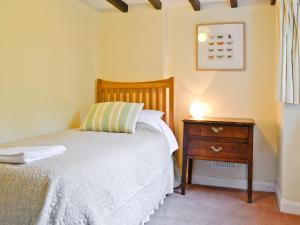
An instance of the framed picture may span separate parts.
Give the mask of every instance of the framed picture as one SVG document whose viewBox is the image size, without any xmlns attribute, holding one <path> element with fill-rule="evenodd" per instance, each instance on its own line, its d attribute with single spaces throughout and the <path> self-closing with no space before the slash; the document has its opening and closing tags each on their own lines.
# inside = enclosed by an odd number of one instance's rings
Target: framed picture
<svg viewBox="0 0 300 225">
<path fill-rule="evenodd" d="M 197 70 L 244 70 L 244 22 L 237 22 L 235 23 L 206 24 L 197 25 Z"/>
</svg>

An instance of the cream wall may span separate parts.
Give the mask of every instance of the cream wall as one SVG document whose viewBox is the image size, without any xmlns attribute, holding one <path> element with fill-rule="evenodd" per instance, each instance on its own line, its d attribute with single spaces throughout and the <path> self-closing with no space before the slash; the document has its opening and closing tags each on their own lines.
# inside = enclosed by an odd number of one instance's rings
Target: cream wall
<svg viewBox="0 0 300 225">
<path fill-rule="evenodd" d="M 277 197 L 280 209 L 283 212 L 300 215 L 300 173 L 299 175 L 300 167 L 300 149 L 299 151 L 300 141 L 299 137 L 300 129 L 300 105 L 284 104 L 279 104 L 278 109 L 278 124 L 280 129 L 279 136 L 279 141 L 278 168 L 278 173 L 277 182 L 278 186 L 276 192 Z"/>
<path fill-rule="evenodd" d="M 99 65 L 99 32 L 98 21 L 99 13 L 95 10 L 77 0 L 28 0 L 24 1 L 16 0 L 1 0 L 0 15 L 0 102 L 1 107 L 0 114 L 0 143 L 8 141 L 51 132 L 77 126 L 79 122 L 79 111 L 91 103 L 94 99 L 94 84 Z"/>
<path fill-rule="evenodd" d="M 125 14 L 115 10 L 111 10 L 100 13 L 101 43 L 101 77 L 104 79 L 122 81 L 133 81 L 154 80 L 162 78 L 163 71 L 164 34 L 164 25 L 162 21 L 164 20 L 164 15 L 162 10 L 154 10 L 152 5 L 130 6 L 129 13 Z"/>
<path fill-rule="evenodd" d="M 278 116 L 277 121 L 280 133 L 278 137 L 279 143 L 278 166 L 278 170 L 277 185 L 278 183 L 277 195 L 279 202 L 281 210 L 285 212 L 296 214 L 300 215 L 300 168 L 300 140 L 299 136 L 300 132 L 300 105 L 284 104 L 278 104 L 277 111 Z M 279 83 L 280 75 L 280 39 L 279 35 L 280 29 L 280 23 L 279 18 L 280 18 L 278 5 L 277 4 L 276 25 L 277 40 L 276 59 L 277 57 L 276 70 Z M 279 100 L 279 91 L 278 90 L 276 94 Z"/>
<path fill-rule="evenodd" d="M 283 118 L 282 136 L 281 155 L 280 159 L 281 163 L 281 194 L 284 199 L 296 202 L 300 202 L 300 155 L 300 140 L 299 136 L 300 132 L 300 106 L 287 104 L 283 106 L 283 113 L 282 120 Z"/>
<path fill-rule="evenodd" d="M 199 13 L 191 11 L 190 7 L 175 7 L 170 9 L 168 16 L 169 20 L 170 70 L 170 74 L 175 75 L 176 79 L 176 110 L 177 126 L 180 140 L 182 140 L 182 128 L 181 119 L 189 115 L 188 109 L 191 103 L 195 100 L 201 101 L 207 103 L 211 109 L 209 116 L 240 117 L 247 117 L 255 119 L 256 123 L 254 139 L 254 180 L 259 181 L 275 182 L 276 178 L 277 130 L 276 119 L 276 106 L 274 98 L 275 78 L 275 8 L 267 4 L 257 5 L 236 8 L 235 10 L 228 7 L 219 7 L 215 6 L 206 8 Z M 199 24 L 223 22 L 230 22 L 233 21 L 240 21 L 245 22 L 246 36 L 246 67 L 245 71 L 195 71 L 195 53 L 196 25 Z M 195 166 L 196 172 L 194 173 L 196 177 L 207 176 L 241 179 L 245 178 L 246 170 L 224 169 L 210 169 L 207 162 L 197 162 Z"/>
<path fill-rule="evenodd" d="M 266 3 L 240 7 L 236 9 L 232 9 L 226 5 L 207 5 L 199 12 L 194 12 L 190 6 L 174 6 L 160 11 L 156 11 L 148 6 L 141 6 L 130 9 L 128 15 L 112 11 L 101 13 L 101 76 L 106 79 L 127 81 L 159 79 L 163 76 L 175 76 L 176 88 L 176 123 L 178 140 L 182 141 L 182 125 L 181 120 L 189 115 L 188 109 L 192 101 L 199 100 L 208 103 L 211 108 L 210 115 L 215 116 L 242 117 L 250 117 L 256 119 L 254 154 L 254 179 L 258 181 L 275 182 L 276 176 L 277 135 L 276 114 L 276 106 L 274 98 L 275 89 L 275 8 Z M 246 54 L 247 66 L 245 71 L 218 72 L 214 71 L 195 71 L 195 53 L 196 25 L 202 23 L 244 21 L 246 25 Z M 206 162 L 196 162 L 194 174 L 196 178 L 201 176 L 240 179 L 245 179 L 246 169 L 211 169 Z"/>
</svg>

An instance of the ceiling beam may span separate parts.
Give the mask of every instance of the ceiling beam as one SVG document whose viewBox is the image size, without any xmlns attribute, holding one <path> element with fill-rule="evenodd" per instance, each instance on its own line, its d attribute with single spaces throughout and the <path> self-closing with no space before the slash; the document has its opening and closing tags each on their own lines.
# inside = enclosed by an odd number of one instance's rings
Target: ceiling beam
<svg viewBox="0 0 300 225">
<path fill-rule="evenodd" d="M 276 4 L 276 0 L 271 0 L 271 5 L 275 5 Z"/>
<path fill-rule="evenodd" d="M 231 8 L 237 8 L 238 7 L 238 3 L 237 0 L 230 0 Z"/>
<path fill-rule="evenodd" d="M 198 0 L 189 0 L 189 1 L 192 6 L 195 12 L 196 11 L 200 11 L 200 1 Z"/>
<path fill-rule="evenodd" d="M 162 8 L 162 4 L 160 0 L 148 0 L 153 6 L 155 9 L 161 9 Z"/>
<path fill-rule="evenodd" d="M 128 12 L 128 5 L 124 2 L 121 0 L 105 0 L 107 1 L 117 8 L 121 11 L 124 12 Z"/>
</svg>

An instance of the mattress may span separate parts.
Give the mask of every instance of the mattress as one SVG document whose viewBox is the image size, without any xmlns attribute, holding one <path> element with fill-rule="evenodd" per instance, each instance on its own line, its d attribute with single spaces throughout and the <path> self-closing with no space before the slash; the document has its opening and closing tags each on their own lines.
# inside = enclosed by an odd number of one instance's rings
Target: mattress
<svg viewBox="0 0 300 225">
<path fill-rule="evenodd" d="M 13 143 L 0 147 L 32 145 L 51 145 L 62 144 L 66 146 L 67 150 L 64 154 L 25 165 L 0 164 L 0 217 L 1 225 L 65 225 L 139 225 L 153 210 L 160 200 L 164 198 L 166 194 L 172 192 L 173 180 L 171 176 L 173 170 L 171 160 L 168 142 L 165 136 L 154 128 L 145 124 L 138 124 L 136 134 L 130 134 L 95 132 L 82 132 L 75 130 L 70 130 Z"/>
</svg>

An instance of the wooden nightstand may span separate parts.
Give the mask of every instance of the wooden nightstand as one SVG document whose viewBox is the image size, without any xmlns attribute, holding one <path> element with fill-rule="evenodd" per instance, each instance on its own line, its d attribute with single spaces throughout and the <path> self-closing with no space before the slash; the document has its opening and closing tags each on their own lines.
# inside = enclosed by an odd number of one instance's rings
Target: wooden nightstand
<svg viewBox="0 0 300 225">
<path fill-rule="evenodd" d="M 193 159 L 200 160 L 218 161 L 247 164 L 248 166 L 248 202 L 252 203 L 252 190 L 253 168 L 253 127 L 255 124 L 254 120 L 250 119 L 219 118 L 207 118 L 201 120 L 187 119 L 183 120 L 184 126 L 183 154 L 182 177 L 181 191 L 183 195 L 185 194 L 187 163 L 188 160 L 188 183 L 191 184 L 192 178 L 192 167 Z"/>
</svg>

